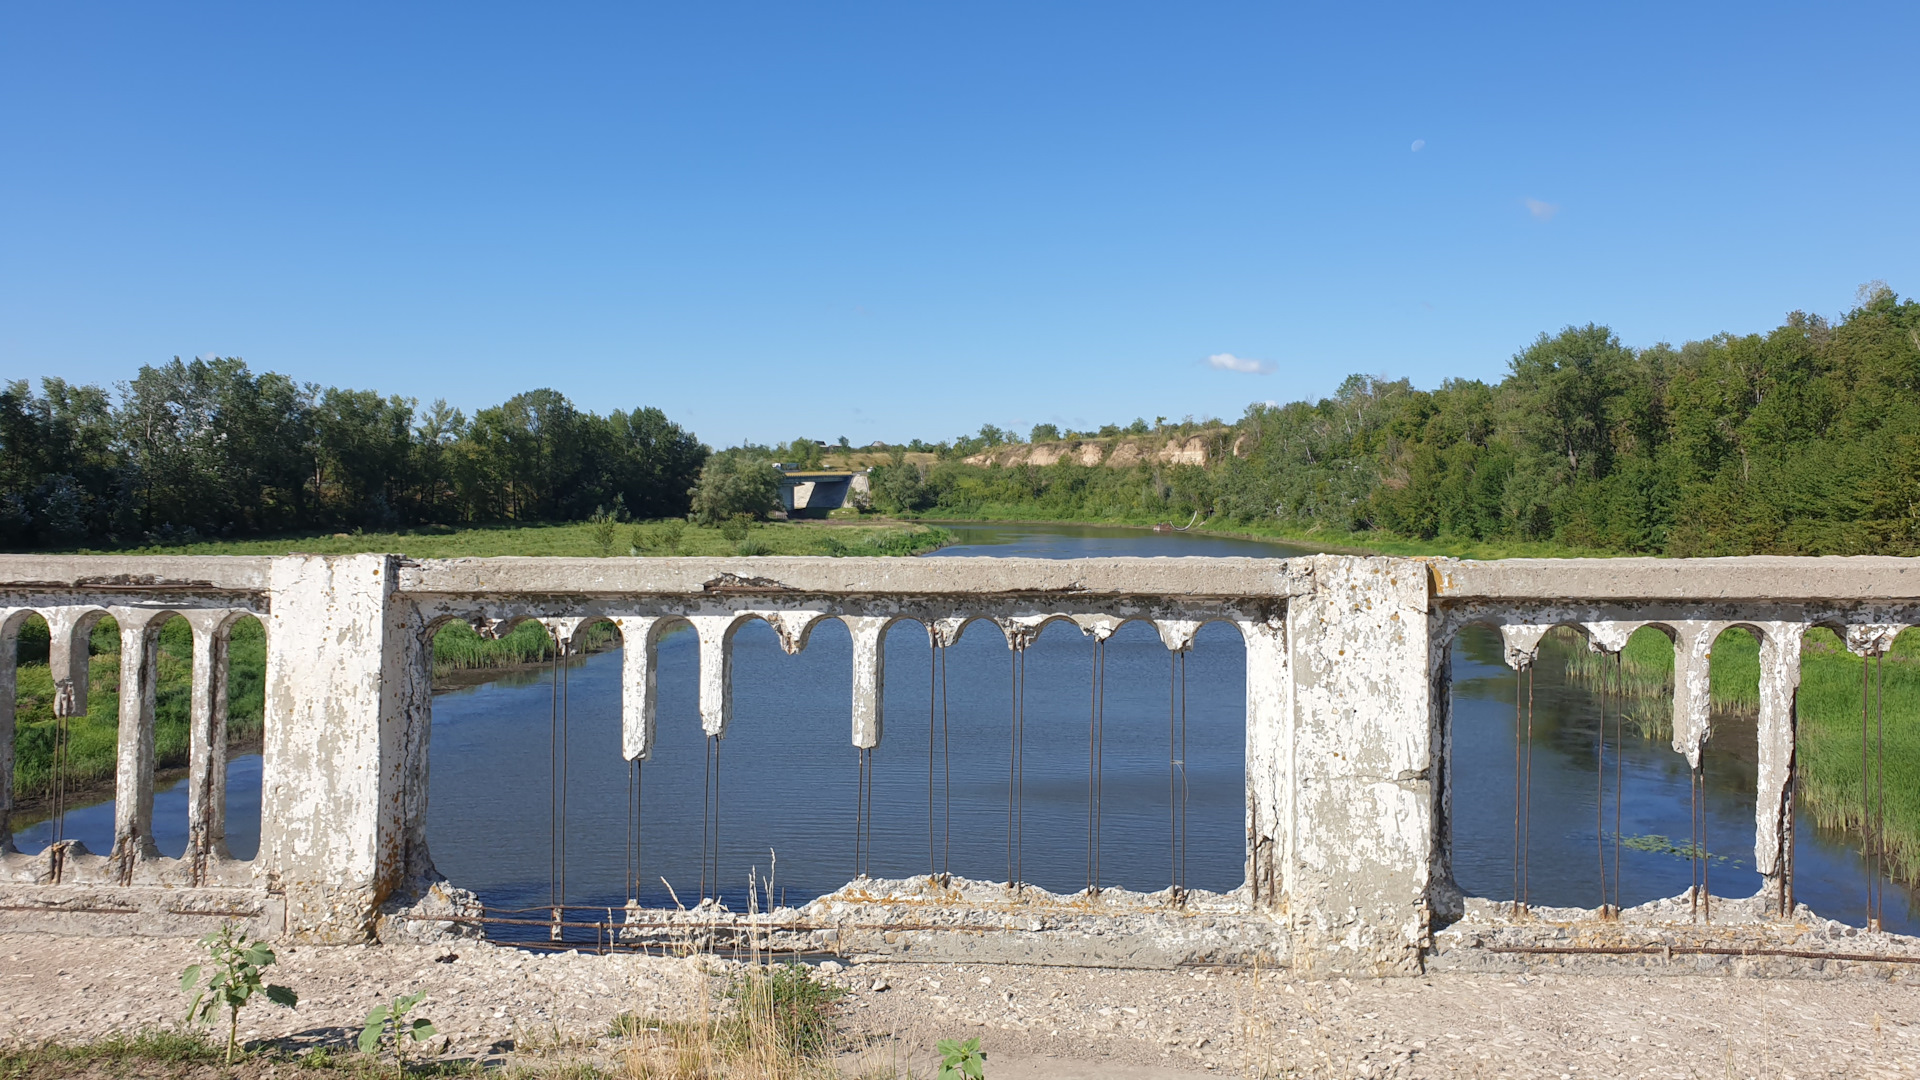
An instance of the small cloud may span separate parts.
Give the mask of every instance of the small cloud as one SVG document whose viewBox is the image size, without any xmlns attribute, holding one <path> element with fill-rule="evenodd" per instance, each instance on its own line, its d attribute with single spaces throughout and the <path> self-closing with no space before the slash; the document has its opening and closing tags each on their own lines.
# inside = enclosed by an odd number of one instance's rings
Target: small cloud
<svg viewBox="0 0 1920 1080">
<path fill-rule="evenodd" d="M 1212 354 L 1207 359 L 1208 366 L 1216 370 L 1255 374 L 1267 374 L 1275 370 L 1275 365 L 1266 361 L 1238 357 L 1230 353 Z"/>
<path fill-rule="evenodd" d="M 1415 139 L 1411 145 L 1411 152 L 1417 153 L 1424 149 L 1426 142 L 1424 139 Z"/>
<path fill-rule="evenodd" d="M 1562 209 L 1559 205 L 1532 198 L 1525 198 L 1523 202 L 1528 211 L 1536 220 L 1545 221 L 1551 220 Z"/>
</svg>

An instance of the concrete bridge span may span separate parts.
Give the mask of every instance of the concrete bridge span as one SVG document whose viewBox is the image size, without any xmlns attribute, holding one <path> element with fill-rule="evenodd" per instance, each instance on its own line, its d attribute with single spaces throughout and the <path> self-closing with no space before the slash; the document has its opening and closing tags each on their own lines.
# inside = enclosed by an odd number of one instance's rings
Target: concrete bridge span
<svg viewBox="0 0 1920 1080">
<path fill-rule="evenodd" d="M 76 932 L 199 933 L 222 918 L 249 922 L 260 933 L 306 942 L 359 942 L 398 932 L 398 918 L 461 912 L 464 900 L 435 874 L 425 835 L 432 632 L 451 619 L 494 633 L 537 619 L 566 650 L 591 623 L 611 622 L 623 638 L 622 756 L 642 762 L 654 751 L 657 640 L 669 626 L 688 625 L 698 635 L 701 726 L 722 739 L 731 718 L 731 638 L 747 620 L 765 620 L 793 653 L 822 619 L 843 620 L 854 644 L 849 741 L 869 749 L 885 738 L 883 635 L 908 620 L 945 645 L 976 619 L 994 623 L 1017 652 L 1055 620 L 1102 640 L 1128 620 L 1151 622 L 1168 650 L 1186 651 L 1201 624 L 1230 622 L 1246 642 L 1246 886 L 1213 906 L 1272 930 L 1274 958 L 1308 971 L 1413 972 L 1441 950 L 1437 930 L 1472 912 L 1450 874 L 1449 648 L 1462 626 L 1498 626 L 1513 667 L 1529 667 L 1547 630 L 1569 625 L 1600 652 L 1619 652 L 1634 629 L 1653 625 L 1676 641 L 1673 747 L 1695 765 L 1711 732 L 1706 657 L 1722 629 L 1745 626 L 1761 640 L 1760 769 L 1753 800 L 1762 895 L 1744 902 L 1749 917 L 1794 919 L 1788 846 L 1800 640 L 1811 626 L 1829 626 L 1859 655 L 1882 654 L 1902 628 L 1920 624 L 1920 560 L 1872 557 L 1469 561 L 1321 555 L 1294 559 L 456 559 L 297 555 L 281 557 L 0 557 L 0 924 Z M 117 620 L 122 642 L 115 844 L 103 853 L 66 841 L 31 856 L 15 851 L 6 817 L 11 808 L 15 639 L 25 618 L 46 618 L 59 716 L 87 711 L 87 635 L 102 616 Z M 261 845 L 253 860 L 230 859 L 221 838 L 225 634 L 247 614 L 262 618 L 268 641 Z M 165 858 L 152 845 L 154 627 L 178 614 L 195 633 L 188 853 Z"/>
</svg>

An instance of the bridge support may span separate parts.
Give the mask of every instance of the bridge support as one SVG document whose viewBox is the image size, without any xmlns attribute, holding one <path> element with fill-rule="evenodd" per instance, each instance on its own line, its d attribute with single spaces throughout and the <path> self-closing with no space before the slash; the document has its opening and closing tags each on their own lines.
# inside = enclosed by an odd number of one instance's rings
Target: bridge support
<svg viewBox="0 0 1920 1080">
<path fill-rule="evenodd" d="M 1402 974 L 1416 972 L 1428 934 L 1428 887 L 1432 870 L 1433 828 L 1431 683 L 1428 677 L 1428 584 L 1424 564 L 1402 559 L 1319 556 L 1304 560 L 1312 586 L 1289 601 L 1287 662 L 1293 702 L 1281 743 L 1292 747 L 1280 792 L 1291 792 L 1291 846 L 1283 901 L 1293 930 L 1295 970 L 1328 973 Z"/>
</svg>

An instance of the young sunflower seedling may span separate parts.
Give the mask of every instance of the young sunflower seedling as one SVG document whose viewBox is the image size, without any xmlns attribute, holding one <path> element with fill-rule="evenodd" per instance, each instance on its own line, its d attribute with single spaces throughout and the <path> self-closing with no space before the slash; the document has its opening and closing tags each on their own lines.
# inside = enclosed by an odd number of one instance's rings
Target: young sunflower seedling
<svg viewBox="0 0 1920 1080">
<path fill-rule="evenodd" d="M 209 963 L 190 965 L 181 976 L 182 992 L 195 992 L 187 1013 L 187 1022 L 209 1023 L 223 1007 L 229 1017 L 229 1033 L 225 1055 L 226 1064 L 232 1064 L 236 1050 L 238 1013 L 259 994 L 271 1002 L 291 1009 L 297 1006 L 297 994 L 287 987 L 263 983 L 262 971 L 276 962 L 275 954 L 265 942 L 251 942 L 247 934 L 228 922 L 221 929 L 202 938 L 200 944 L 209 953 Z"/>
<path fill-rule="evenodd" d="M 397 1064 L 404 1070 L 408 1045 L 425 1042 L 437 1034 L 434 1025 L 426 1018 L 409 1018 L 410 1013 L 426 996 L 425 990 L 413 994 L 397 996 L 391 1003 L 378 1005 L 369 1012 L 358 1040 L 359 1050 L 370 1055 L 378 1055 L 383 1041 L 391 1044 Z"/>
</svg>

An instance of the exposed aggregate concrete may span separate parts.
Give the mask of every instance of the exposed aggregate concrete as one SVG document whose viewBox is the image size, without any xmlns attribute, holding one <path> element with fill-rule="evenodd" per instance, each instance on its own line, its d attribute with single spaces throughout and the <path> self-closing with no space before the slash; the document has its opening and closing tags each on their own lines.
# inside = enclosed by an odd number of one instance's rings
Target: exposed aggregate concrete
<svg viewBox="0 0 1920 1080">
<path fill-rule="evenodd" d="M 841 1009 L 849 1073 L 867 1074 L 889 1062 L 925 1070 L 934 1040 L 980 1036 L 994 1077 L 1329 1076 L 1745 1077 L 1902 1076 L 1920 1073 L 1920 998 L 1904 980 L 1711 978 L 1635 970 L 1603 975 L 1443 973 L 1405 979 L 1311 980 L 1246 969 L 1131 971 L 998 965 L 828 962 L 821 974 L 850 990 Z M 423 1010 L 446 1034 L 433 1048 L 462 1056 L 577 1055 L 617 1063 L 620 1043 L 602 1036 L 620 1012 L 681 1019 L 715 1008 L 731 962 L 710 959 L 527 953 L 471 940 L 451 944 L 283 948 L 271 975 L 302 995 L 297 1012 L 257 1006 L 243 1017 L 247 1038 L 343 1044 L 373 1004 L 394 993 L 425 989 Z M 0 934 L 0 1029 L 10 1041 L 79 1040 L 177 1022 L 185 1005 L 176 978 L 197 950 L 183 941 Z"/>
</svg>

